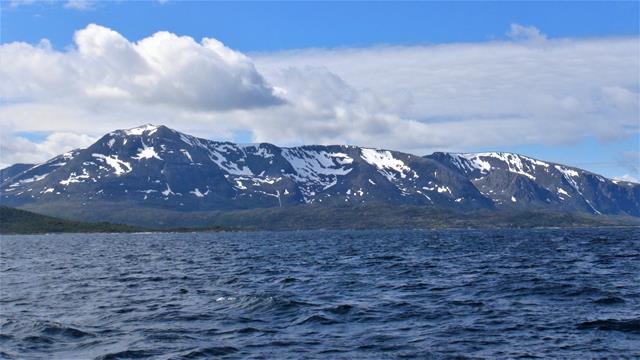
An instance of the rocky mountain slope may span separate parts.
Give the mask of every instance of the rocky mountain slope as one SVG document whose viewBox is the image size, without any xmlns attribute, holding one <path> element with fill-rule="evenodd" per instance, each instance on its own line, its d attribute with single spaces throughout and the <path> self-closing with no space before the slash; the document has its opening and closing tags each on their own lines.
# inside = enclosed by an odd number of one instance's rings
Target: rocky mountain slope
<svg viewBox="0 0 640 360">
<path fill-rule="evenodd" d="M 418 156 L 394 151 L 348 146 L 306 146 L 286 148 L 268 144 L 239 144 L 206 140 L 178 132 L 164 126 L 145 125 L 141 127 L 111 132 L 86 149 L 74 150 L 37 165 L 23 165 L 3 170 L 0 198 L 3 205 L 30 208 L 41 206 L 51 209 L 91 209 L 110 204 L 125 204 L 129 208 L 196 211 L 233 210 L 292 206 L 303 204 L 318 206 L 357 205 L 383 203 L 465 211 L 486 209 L 548 210 L 577 213 L 640 216 L 640 184 L 614 181 L 588 171 L 508 153 L 488 153 L 468 154 L 436 153 L 426 156 Z"/>
<path fill-rule="evenodd" d="M 625 214 L 640 217 L 640 184 L 611 180 L 599 175 L 580 169 L 542 161 L 516 154 L 494 152 L 484 153 L 468 154 L 434 153 L 428 157 L 447 165 L 465 175 L 484 196 L 491 199 L 497 207 L 508 206 L 518 208 L 547 208 L 567 212 L 584 212 L 594 214 Z"/>
</svg>

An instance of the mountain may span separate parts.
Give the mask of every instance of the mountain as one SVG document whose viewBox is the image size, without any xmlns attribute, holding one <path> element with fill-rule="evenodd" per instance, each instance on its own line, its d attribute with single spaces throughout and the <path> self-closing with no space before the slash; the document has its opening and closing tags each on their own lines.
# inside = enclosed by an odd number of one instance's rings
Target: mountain
<svg viewBox="0 0 640 360">
<path fill-rule="evenodd" d="M 465 175 L 484 196 L 490 199 L 499 207 L 554 209 L 564 212 L 583 212 L 595 214 L 621 214 L 640 216 L 640 185 L 635 183 L 610 180 L 602 176 L 580 169 L 542 161 L 516 154 L 496 152 L 465 154 L 435 153 L 427 157 L 438 161 Z"/>
<path fill-rule="evenodd" d="M 267 208 L 286 208 L 303 205 L 325 208 L 382 204 L 386 206 L 409 206 L 458 212 L 479 211 L 551 211 L 600 215 L 640 216 L 640 184 L 611 180 L 584 170 L 507 153 L 452 154 L 442 153 L 420 156 L 395 151 L 340 145 L 324 146 L 278 147 L 269 143 L 243 144 L 206 140 L 178 132 L 164 126 L 145 125 L 140 127 L 108 133 L 88 148 L 70 151 L 41 164 L 5 169 L 0 189 L 1 204 L 84 219 L 108 220 L 126 213 L 148 214 L 162 212 L 199 213 Z M 137 223 L 136 215 L 124 219 L 131 223 Z M 153 219 L 146 219 L 145 224 L 153 224 Z"/>
</svg>

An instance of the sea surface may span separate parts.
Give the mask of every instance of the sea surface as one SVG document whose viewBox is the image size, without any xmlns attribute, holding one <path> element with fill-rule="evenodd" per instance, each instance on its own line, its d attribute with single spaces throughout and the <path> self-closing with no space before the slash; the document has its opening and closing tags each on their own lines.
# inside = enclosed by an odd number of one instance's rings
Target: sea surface
<svg viewBox="0 0 640 360">
<path fill-rule="evenodd" d="M 354 359 L 369 358 L 640 358 L 640 228 L 608 229 L 488 230 L 328 231 L 225 233 L 97 234 L 2 236 L 0 240 L 0 358 L 31 359 L 191 359 L 216 357 L 273 359 L 288 358 Z"/>
</svg>

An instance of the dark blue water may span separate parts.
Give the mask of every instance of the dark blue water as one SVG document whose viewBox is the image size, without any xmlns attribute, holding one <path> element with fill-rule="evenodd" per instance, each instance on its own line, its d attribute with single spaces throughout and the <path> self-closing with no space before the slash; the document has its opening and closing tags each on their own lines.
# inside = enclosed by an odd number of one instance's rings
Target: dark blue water
<svg viewBox="0 0 640 360">
<path fill-rule="evenodd" d="M 129 358 L 188 359 L 221 356 L 232 358 L 395 358 L 410 357 L 550 358 L 640 357 L 640 228 L 607 230 L 385 231 L 340 231 L 173 234 L 5 236 L 1 237 L 0 346 L 2 358 L 116 359 Z"/>
</svg>

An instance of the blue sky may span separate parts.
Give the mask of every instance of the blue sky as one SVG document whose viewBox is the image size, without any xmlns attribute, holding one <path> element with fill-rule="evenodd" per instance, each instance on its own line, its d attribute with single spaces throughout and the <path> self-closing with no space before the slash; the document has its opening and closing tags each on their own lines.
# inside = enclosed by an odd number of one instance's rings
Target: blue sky
<svg viewBox="0 0 640 360">
<path fill-rule="evenodd" d="M 338 114 L 346 107 L 363 107 L 371 101 L 365 100 L 371 92 L 378 102 L 363 119 L 348 119 L 348 123 L 368 127 L 367 119 L 399 117 L 397 128 L 413 129 L 424 118 L 442 116 L 449 118 L 469 116 L 485 110 L 479 99 L 468 94 L 460 97 L 461 104 L 478 101 L 475 107 L 456 113 L 451 107 L 430 111 L 438 105 L 419 107 L 431 99 L 423 96 L 433 91 L 413 84 L 405 99 L 385 94 L 384 81 L 371 82 L 368 75 L 358 71 L 358 64 L 348 65 L 346 58 L 358 51 L 358 59 L 373 59 L 382 70 L 387 59 L 376 60 L 376 49 L 382 48 L 396 62 L 403 57 L 391 53 L 394 47 L 418 51 L 442 53 L 448 51 L 484 57 L 475 50 L 475 44 L 489 48 L 496 42 L 519 49 L 515 44 L 521 34 L 533 48 L 538 40 L 551 42 L 547 45 L 561 53 L 564 39 L 568 39 L 567 48 L 578 44 L 588 50 L 598 38 L 614 50 L 602 49 L 612 58 L 624 59 L 628 77 L 585 78 L 585 86 L 594 88 L 584 95 L 578 85 L 554 94 L 554 98 L 568 106 L 575 102 L 584 107 L 594 106 L 593 110 L 572 113 L 577 117 L 599 113 L 600 117 L 585 121 L 583 127 L 553 126 L 576 121 L 570 114 L 557 114 L 556 109 L 542 112 L 525 125 L 533 128 L 538 117 L 548 117 L 551 140 L 547 141 L 543 134 L 509 142 L 510 133 L 486 142 L 442 135 L 431 143 L 426 135 L 424 147 L 414 144 L 400 150 L 413 151 L 445 150 L 458 151 L 502 150 L 518 152 L 544 159 L 579 166 L 611 177 L 627 175 L 636 179 L 639 148 L 637 110 L 621 109 L 620 102 L 601 109 L 601 89 L 611 92 L 627 106 L 637 104 L 640 53 L 628 58 L 638 48 L 640 2 L 500 2 L 320 3 L 312 2 L 296 3 L 248 2 L 234 3 L 169 1 L 165 2 L 18 2 L 2 1 L 1 43 L 26 42 L 35 46 L 42 39 L 48 39 L 54 53 L 68 55 L 80 46 L 74 39 L 74 34 L 92 24 L 113 30 L 133 44 L 159 31 L 192 37 L 197 43 L 203 38 L 214 38 L 253 61 L 259 75 L 265 78 L 264 86 L 306 92 L 298 88 L 306 76 L 338 93 L 315 107 L 335 107 Z M 183 119 L 169 125 L 198 135 L 242 141 L 266 140 L 282 144 L 309 142 L 345 142 L 393 148 L 404 144 L 402 131 L 386 136 L 383 131 L 370 137 L 337 135 L 333 131 L 338 125 L 319 130 L 321 114 L 302 112 L 300 105 L 289 112 L 277 110 L 257 110 L 251 114 L 230 114 L 227 109 L 214 109 L 205 114 L 200 110 L 184 115 L 188 108 L 176 115 Z M 77 132 L 93 138 L 109 127 L 134 126 L 146 119 L 138 118 L 142 108 L 153 111 L 146 102 L 118 115 L 131 120 L 118 120 L 96 127 L 63 119 L 70 114 L 60 112 L 55 119 L 61 119 L 58 128 L 39 124 L 18 126 L 11 103 L 33 103 L 30 111 L 40 116 L 42 107 L 58 105 L 61 100 L 51 95 L 25 93 L 17 97 L 0 96 L 5 112 L 0 121 L 7 124 L 4 131 L 36 144 L 34 148 L 43 151 L 48 134 Z M 293 117 L 295 123 L 313 122 L 305 117 L 319 117 L 307 129 L 303 127 L 287 136 L 258 127 L 279 116 Z M 77 106 L 90 113 L 96 109 L 95 97 Z M 496 84 L 470 82 L 468 86 L 491 90 Z M 623 129 L 607 132 L 608 116 L 622 119 L 610 127 Z M 506 109 L 481 113 L 479 119 L 507 113 Z M 296 66 L 300 71 L 282 77 L 279 71 Z M 464 130 L 473 133 L 474 128 L 452 125 L 451 132 Z M 310 49 L 320 49 L 324 63 L 319 63 Z M 406 112 L 402 107 L 404 100 L 419 104 Z M 381 120 L 370 122 L 370 129 L 394 125 L 380 125 Z M 323 70 L 304 73 L 309 64 Z M 530 95 L 524 96 L 510 101 L 527 101 Z M 261 120 L 254 122 L 245 119 L 251 115 Z M 201 119 L 187 124 L 189 116 Z M 555 136 L 555 131 L 567 131 L 563 136 Z M 603 65 L 599 62 L 593 65 L 594 71 Z M 614 39 L 627 39 L 621 44 L 615 43 Z M 586 55 L 577 62 L 590 61 Z M 425 81 L 439 81 L 431 77 L 425 77 Z M 626 48 L 628 52 L 612 53 Z M 298 101 L 287 97 L 287 103 Z M 504 131 L 499 126 L 491 131 Z M 451 92 L 460 94 L 460 87 Z M 314 137 L 312 130 L 322 134 Z"/>
<path fill-rule="evenodd" d="M 47 37 L 58 49 L 69 45 L 73 33 L 89 23 L 96 23 L 116 30 L 131 40 L 141 39 L 158 30 L 165 30 L 198 38 L 214 37 L 242 52 L 268 51 L 314 47 L 360 47 L 378 44 L 422 44 L 482 41 L 505 37 L 505 31 L 511 23 L 535 25 L 551 37 L 588 37 L 634 35 L 639 33 L 640 2 L 592 2 L 440 2 L 426 3 L 414 2 L 334 3 L 306 2 L 302 3 L 242 2 L 229 3 L 176 1 L 164 3 L 139 1 L 122 3 L 98 3 L 83 11 L 75 11 L 43 2 L 28 6 L 11 7 L 9 2 L 3 2 L 2 42 L 22 41 L 35 42 Z"/>
</svg>

